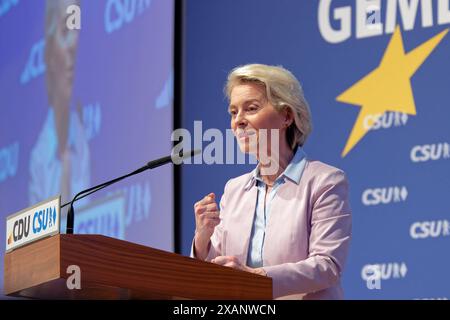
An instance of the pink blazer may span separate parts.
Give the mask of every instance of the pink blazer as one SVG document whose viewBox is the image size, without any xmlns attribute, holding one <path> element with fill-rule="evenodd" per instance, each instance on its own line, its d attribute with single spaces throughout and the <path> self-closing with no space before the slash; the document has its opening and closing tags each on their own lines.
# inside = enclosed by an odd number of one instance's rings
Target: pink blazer
<svg viewBox="0 0 450 320">
<path fill-rule="evenodd" d="M 299 185 L 288 179 L 280 186 L 271 204 L 271 212 L 266 228 L 263 253 L 263 268 L 273 280 L 273 297 L 284 299 L 343 299 L 343 293 L 340 282 L 349 247 L 351 235 L 351 211 L 348 199 L 349 188 L 345 173 L 338 169 L 318 161 L 307 160 Z M 206 260 L 209 261 L 219 255 L 236 256 L 242 263 L 246 264 L 248 250 L 257 196 L 257 186 L 250 183 L 251 172 L 227 181 L 220 203 L 221 223 L 216 227 L 211 239 L 211 247 Z"/>
</svg>

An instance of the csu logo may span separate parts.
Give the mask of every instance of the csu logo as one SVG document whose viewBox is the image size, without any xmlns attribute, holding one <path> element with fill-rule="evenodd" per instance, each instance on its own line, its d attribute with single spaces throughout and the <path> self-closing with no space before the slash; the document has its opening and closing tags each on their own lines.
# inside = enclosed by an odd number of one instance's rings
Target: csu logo
<svg viewBox="0 0 450 320">
<path fill-rule="evenodd" d="M 397 202 L 406 201 L 408 194 L 407 188 L 404 186 L 401 187 L 395 186 L 391 187 L 378 188 L 370 189 L 366 189 L 362 194 L 362 203 L 366 206 L 376 205 L 383 204 L 388 204 L 393 202 Z"/>
<path fill-rule="evenodd" d="M 49 228 L 53 227 L 56 223 L 57 216 L 56 211 L 56 207 L 48 207 L 44 209 L 37 211 L 33 214 L 28 215 L 15 221 L 13 226 L 12 233 L 8 237 L 8 244 L 11 244 L 24 238 L 26 238 L 30 235 L 30 231 L 33 234 L 37 234 L 46 230 Z"/>
<path fill-rule="evenodd" d="M 369 130 L 387 129 L 393 127 L 405 126 L 408 120 L 408 116 L 406 113 L 394 112 L 387 112 L 382 114 L 367 115 L 365 119 L 363 124 L 366 129 Z"/>
<path fill-rule="evenodd" d="M 151 0 L 108 0 L 106 7 L 104 16 L 105 30 L 108 34 L 118 30 L 123 27 L 124 23 L 130 23 L 134 20 L 135 16 L 143 13 L 143 11 L 149 7 L 151 3 Z"/>
<path fill-rule="evenodd" d="M 24 85 L 33 79 L 41 75 L 45 72 L 46 68 L 44 57 L 45 40 L 43 39 L 33 45 L 30 52 L 28 60 L 20 78 L 20 84 Z"/>
<path fill-rule="evenodd" d="M 438 143 L 436 144 L 431 144 L 419 145 L 415 146 L 411 149 L 410 156 L 412 162 L 425 162 L 431 160 L 450 159 L 450 147 L 449 143 Z"/>
<path fill-rule="evenodd" d="M 439 220 L 437 221 L 430 221 L 416 222 L 411 225 L 410 230 L 410 235 L 412 239 L 423 239 L 431 237 L 434 238 L 442 236 L 450 236 L 450 222 L 447 220 Z"/>
<path fill-rule="evenodd" d="M 407 266 L 404 262 L 400 263 L 395 262 L 393 263 L 371 264 L 364 265 L 362 269 L 361 274 L 362 279 L 366 282 L 374 279 L 375 278 L 381 280 L 397 279 L 406 277 L 407 270 Z"/>
</svg>

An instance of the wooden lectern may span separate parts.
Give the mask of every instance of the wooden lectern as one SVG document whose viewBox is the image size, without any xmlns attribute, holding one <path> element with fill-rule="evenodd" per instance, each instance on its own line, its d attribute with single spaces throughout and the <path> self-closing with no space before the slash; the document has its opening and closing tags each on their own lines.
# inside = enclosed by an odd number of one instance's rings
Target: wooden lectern
<svg viewBox="0 0 450 320">
<path fill-rule="evenodd" d="M 74 235 L 60 234 L 30 244 L 5 254 L 4 275 L 4 290 L 6 295 L 42 299 L 244 299 L 249 300 L 272 299 L 272 279 L 175 254 L 100 235 Z M 81 281 L 81 289 L 67 289 L 67 279 L 72 275 L 66 271 L 71 264 L 80 267 Z"/>
</svg>

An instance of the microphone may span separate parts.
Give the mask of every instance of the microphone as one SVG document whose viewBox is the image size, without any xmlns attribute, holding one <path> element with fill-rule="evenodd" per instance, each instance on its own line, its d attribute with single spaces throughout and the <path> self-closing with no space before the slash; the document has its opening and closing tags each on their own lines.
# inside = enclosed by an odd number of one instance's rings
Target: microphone
<svg viewBox="0 0 450 320">
<path fill-rule="evenodd" d="M 105 182 L 90 188 L 77 193 L 71 201 L 61 206 L 61 208 L 70 205 L 67 216 L 66 234 L 73 234 L 74 222 L 74 208 L 73 206 L 74 202 L 83 198 L 106 187 L 122 180 L 129 177 L 140 173 L 144 171 L 153 169 L 168 163 L 179 164 L 183 160 L 194 156 L 201 153 L 201 150 L 197 149 L 185 152 L 181 150 L 179 154 L 175 154 L 150 161 L 142 167 L 132 172 L 114 179 Z"/>
</svg>

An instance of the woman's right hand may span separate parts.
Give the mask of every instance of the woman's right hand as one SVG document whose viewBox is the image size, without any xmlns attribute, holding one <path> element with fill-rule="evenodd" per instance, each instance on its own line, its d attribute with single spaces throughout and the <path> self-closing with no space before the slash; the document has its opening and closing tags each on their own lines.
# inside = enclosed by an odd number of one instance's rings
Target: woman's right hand
<svg viewBox="0 0 450 320">
<path fill-rule="evenodd" d="M 203 260 L 207 257 L 210 242 L 210 238 L 212 235 L 216 226 L 220 223 L 219 212 L 218 207 L 215 200 L 215 193 L 210 193 L 194 205 L 195 218 L 196 226 L 194 243 L 196 256 Z"/>
</svg>

